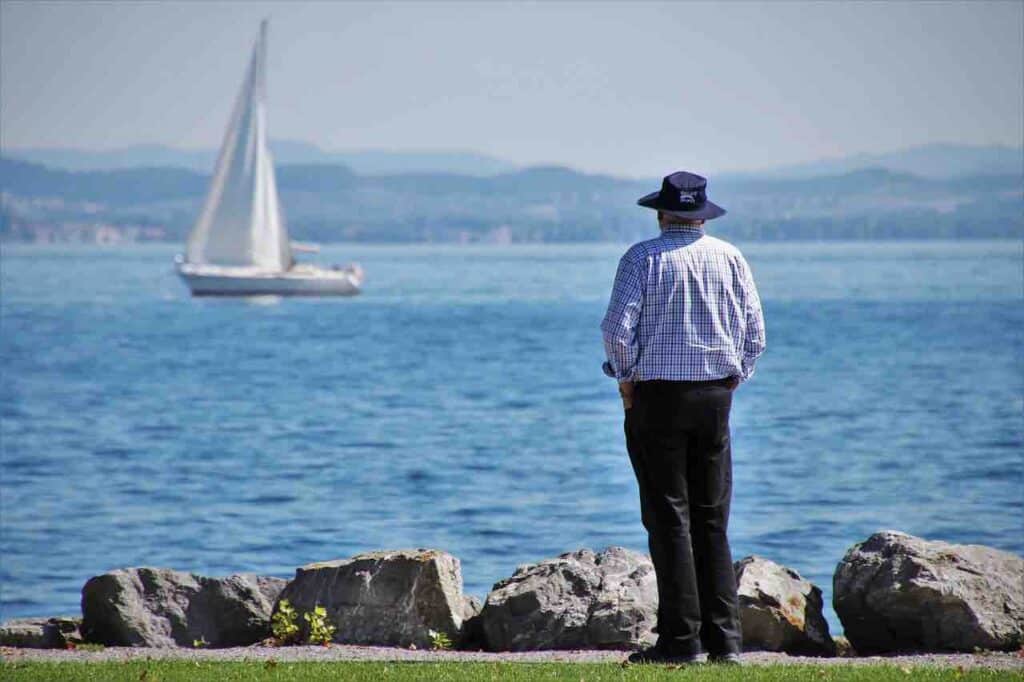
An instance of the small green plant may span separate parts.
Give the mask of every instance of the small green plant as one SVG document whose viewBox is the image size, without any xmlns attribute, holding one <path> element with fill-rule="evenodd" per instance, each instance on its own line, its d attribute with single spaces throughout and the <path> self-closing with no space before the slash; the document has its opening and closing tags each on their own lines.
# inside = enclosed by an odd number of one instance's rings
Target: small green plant
<svg viewBox="0 0 1024 682">
<path fill-rule="evenodd" d="M 205 640 L 205 636 L 204 635 L 197 639 L 193 639 L 193 648 L 204 648 L 209 646 L 209 642 Z"/>
<path fill-rule="evenodd" d="M 328 621 L 326 609 L 318 604 L 314 608 L 313 612 L 306 612 L 303 617 L 309 625 L 309 631 L 308 640 L 310 643 L 327 645 L 332 640 L 335 630 L 335 626 Z"/>
<path fill-rule="evenodd" d="M 284 645 L 293 643 L 297 640 L 300 631 L 297 622 L 297 612 L 287 599 L 282 599 L 278 605 L 278 609 L 274 614 L 272 618 L 272 634 L 278 645 Z"/>
<path fill-rule="evenodd" d="M 428 630 L 428 634 L 431 642 L 431 648 L 435 650 L 447 650 L 452 648 L 453 644 L 451 638 L 446 633 L 442 631 Z"/>
</svg>

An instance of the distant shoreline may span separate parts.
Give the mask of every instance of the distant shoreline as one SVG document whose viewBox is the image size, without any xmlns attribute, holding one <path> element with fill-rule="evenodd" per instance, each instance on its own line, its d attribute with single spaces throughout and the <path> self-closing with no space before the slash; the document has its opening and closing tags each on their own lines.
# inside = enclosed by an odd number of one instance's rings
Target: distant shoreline
<svg viewBox="0 0 1024 682">
<path fill-rule="evenodd" d="M 488 177 L 433 172 L 361 175 L 342 165 L 278 164 L 276 175 L 284 214 L 294 239 L 317 242 L 458 243 L 578 242 L 639 240 L 655 226 L 653 213 L 635 205 L 638 198 L 657 186 L 657 180 L 644 181 L 581 173 L 565 167 L 536 167 Z M 710 186 L 713 198 L 730 211 L 709 230 L 735 241 L 900 239 L 1023 238 L 1024 230 L 1020 199 L 1024 180 L 1016 168 L 1008 174 L 1003 163 L 978 168 L 962 159 L 945 165 L 962 171 L 953 177 L 935 178 L 883 167 L 864 167 L 837 173 L 787 179 L 768 175 L 714 177 Z M 103 171 L 70 171 L 0 157 L 0 238 L 33 241 L 94 241 L 104 243 L 140 241 L 184 241 L 199 212 L 210 183 L 210 175 L 180 168 L 156 167 Z"/>
</svg>

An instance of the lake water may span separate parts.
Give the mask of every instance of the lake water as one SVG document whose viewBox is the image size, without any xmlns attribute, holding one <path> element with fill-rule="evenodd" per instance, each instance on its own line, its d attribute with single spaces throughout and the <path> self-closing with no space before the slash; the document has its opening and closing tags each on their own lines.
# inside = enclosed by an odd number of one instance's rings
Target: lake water
<svg viewBox="0 0 1024 682">
<path fill-rule="evenodd" d="M 78 612 L 80 587 L 91 576 L 122 566 L 157 565 L 213 575 L 252 572 L 290 577 L 296 566 L 379 548 L 438 547 L 461 558 L 467 591 L 481 596 L 517 566 L 578 548 L 621 545 L 646 551 L 635 484 L 625 451 L 616 388 L 599 370 L 603 355 L 598 327 L 622 245 L 513 247 L 357 246 L 327 248 L 321 261 L 358 259 L 369 273 L 364 296 L 343 300 L 192 300 L 171 270 L 174 247 L 50 248 L 7 245 L 3 248 L 0 365 L 2 372 L 2 476 L 0 486 L 0 618 Z M 733 416 L 735 486 L 731 533 L 735 559 L 755 552 L 794 568 L 819 585 L 830 603 L 832 571 L 848 547 L 878 529 L 895 528 L 930 538 L 1024 551 L 1022 455 L 1024 288 L 1020 242 L 961 243 L 741 244 L 760 284 L 769 344 L 755 378 L 736 393 Z M 834 632 L 841 628 L 830 606 L 826 612 Z"/>
</svg>

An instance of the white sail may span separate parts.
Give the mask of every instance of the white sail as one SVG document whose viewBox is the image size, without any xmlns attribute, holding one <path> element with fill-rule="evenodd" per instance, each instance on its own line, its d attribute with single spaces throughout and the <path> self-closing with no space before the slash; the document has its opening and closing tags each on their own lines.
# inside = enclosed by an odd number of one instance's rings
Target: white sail
<svg viewBox="0 0 1024 682">
<path fill-rule="evenodd" d="M 274 271 L 287 271 L 294 262 L 277 192 L 273 163 L 267 142 L 266 90 L 265 77 L 267 24 L 264 20 L 225 135 L 211 184 L 201 213 L 188 239 L 186 257 L 188 263 L 233 266 L 251 266 Z"/>
</svg>

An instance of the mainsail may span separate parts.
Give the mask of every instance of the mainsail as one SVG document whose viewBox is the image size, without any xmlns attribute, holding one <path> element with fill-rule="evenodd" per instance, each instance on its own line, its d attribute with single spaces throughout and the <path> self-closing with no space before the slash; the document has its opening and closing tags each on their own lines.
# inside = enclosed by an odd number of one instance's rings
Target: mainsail
<svg viewBox="0 0 1024 682">
<path fill-rule="evenodd" d="M 273 162 L 267 143 L 266 88 L 265 78 L 267 22 L 263 20 L 256 44 L 224 138 L 211 184 L 201 213 L 188 239 L 186 256 L 189 263 L 237 266 L 255 266 L 266 270 L 283 271 L 289 269 L 294 262 L 277 192 Z"/>
</svg>

